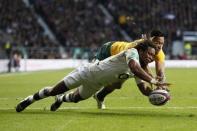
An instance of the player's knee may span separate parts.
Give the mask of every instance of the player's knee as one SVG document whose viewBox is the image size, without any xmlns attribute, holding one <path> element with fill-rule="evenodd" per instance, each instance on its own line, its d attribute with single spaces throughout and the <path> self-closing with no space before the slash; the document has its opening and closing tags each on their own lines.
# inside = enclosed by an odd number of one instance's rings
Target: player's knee
<svg viewBox="0 0 197 131">
<path fill-rule="evenodd" d="M 49 94 L 49 96 L 54 96 L 58 94 L 55 92 L 55 91 L 51 90 Z"/>
<path fill-rule="evenodd" d="M 65 84 L 64 81 L 59 82 L 57 85 L 56 85 L 50 90 L 50 94 L 48 95 L 53 96 L 64 93 L 65 91 L 69 90 Z"/>
<path fill-rule="evenodd" d="M 115 89 L 121 89 L 122 87 L 122 83 L 115 83 L 112 85 L 114 88 Z"/>
<path fill-rule="evenodd" d="M 115 86 L 115 89 L 121 89 L 123 87 L 121 86 Z"/>
<path fill-rule="evenodd" d="M 43 94 L 46 96 L 50 96 L 51 95 L 52 87 L 45 87 L 43 90 Z"/>
</svg>

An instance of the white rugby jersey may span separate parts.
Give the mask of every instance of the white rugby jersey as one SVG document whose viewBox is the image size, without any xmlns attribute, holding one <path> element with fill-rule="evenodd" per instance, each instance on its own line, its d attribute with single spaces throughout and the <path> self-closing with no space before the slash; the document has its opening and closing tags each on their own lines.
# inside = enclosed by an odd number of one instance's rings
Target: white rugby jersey
<svg viewBox="0 0 197 131">
<path fill-rule="evenodd" d="M 89 71 L 88 72 L 89 80 L 87 81 L 93 81 L 98 84 L 101 85 L 105 86 L 105 85 L 120 81 L 125 80 L 130 77 L 133 77 L 134 75 L 129 68 L 128 64 L 131 59 L 135 60 L 139 65 L 139 56 L 138 52 L 135 48 L 131 48 L 131 49 L 126 50 L 116 55 L 110 57 L 101 61 L 97 61 L 91 64 L 87 67 Z"/>
</svg>

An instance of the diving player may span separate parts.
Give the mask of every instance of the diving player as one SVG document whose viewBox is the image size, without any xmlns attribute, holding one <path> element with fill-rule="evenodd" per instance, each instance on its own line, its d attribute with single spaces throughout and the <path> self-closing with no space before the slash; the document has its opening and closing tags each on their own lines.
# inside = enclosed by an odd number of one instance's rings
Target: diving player
<svg viewBox="0 0 197 131">
<path fill-rule="evenodd" d="M 156 47 L 156 55 L 154 59 L 155 63 L 156 70 L 157 76 L 161 82 L 165 80 L 164 70 L 165 70 L 164 62 L 165 60 L 165 55 L 162 49 L 162 48 L 164 44 L 164 35 L 161 31 L 157 30 L 152 30 L 150 36 L 151 36 L 151 40 Z M 136 46 L 139 44 L 144 43 L 142 42 L 146 39 L 140 39 L 132 42 L 117 41 L 113 42 L 109 42 L 103 45 L 100 49 L 97 54 L 96 59 L 101 60 L 105 59 L 106 58 L 115 55 L 124 50 L 135 47 Z M 120 89 L 122 86 L 123 82 L 114 82 L 116 83 L 111 83 L 111 84 L 104 87 L 95 94 L 94 97 L 96 99 L 98 108 L 101 109 L 105 109 L 104 99 L 107 95 L 111 93 L 116 89 Z M 152 74 L 149 68 L 145 67 L 142 68 L 151 75 L 153 75 Z"/>
<path fill-rule="evenodd" d="M 59 82 L 55 86 L 51 87 L 46 87 L 37 92 L 33 95 L 31 95 L 26 98 L 19 103 L 16 108 L 16 111 L 19 112 L 23 111 L 27 107 L 36 101 L 37 101 L 50 96 L 56 96 L 75 88 L 77 89 L 73 92 L 67 93 L 56 98 L 55 102 L 51 106 L 51 111 L 56 111 L 60 106 L 64 102 L 78 102 L 87 99 L 97 92 L 100 89 L 104 86 L 108 85 L 111 83 L 119 81 L 123 81 L 130 77 L 135 77 L 137 85 L 140 90 L 143 94 L 147 96 L 152 90 L 144 85 L 144 81 L 148 82 L 155 85 L 161 85 L 166 84 L 160 82 L 151 76 L 142 69 L 141 65 L 145 66 L 154 60 L 155 52 L 155 47 L 150 41 L 146 41 L 142 44 L 140 44 L 134 48 L 123 51 L 116 55 L 110 57 L 101 61 L 99 61 L 82 66 L 76 69 L 66 76 Z"/>
</svg>

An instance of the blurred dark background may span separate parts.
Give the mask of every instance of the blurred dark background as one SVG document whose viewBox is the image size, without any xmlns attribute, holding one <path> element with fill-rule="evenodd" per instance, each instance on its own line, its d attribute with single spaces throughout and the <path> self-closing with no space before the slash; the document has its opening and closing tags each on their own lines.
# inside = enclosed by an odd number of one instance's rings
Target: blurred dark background
<svg viewBox="0 0 197 131">
<path fill-rule="evenodd" d="M 156 29 L 161 30 L 165 35 L 165 40 L 164 51 L 166 54 L 166 59 L 197 59 L 197 0 L 124 0 L 0 0 L 0 59 L 9 59 L 16 54 L 20 55 L 22 58 L 37 59 L 61 59 L 65 58 L 84 59 L 92 59 L 92 58 L 99 47 L 106 42 L 111 41 L 131 41 L 140 38 L 142 33 L 149 33 L 151 30 Z"/>
</svg>

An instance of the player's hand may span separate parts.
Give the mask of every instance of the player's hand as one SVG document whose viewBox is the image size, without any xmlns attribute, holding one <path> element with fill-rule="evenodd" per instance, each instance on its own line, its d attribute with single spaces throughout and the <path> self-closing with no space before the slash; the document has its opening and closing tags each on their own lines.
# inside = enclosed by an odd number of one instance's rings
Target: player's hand
<svg viewBox="0 0 197 131">
<path fill-rule="evenodd" d="M 141 38 L 142 36 L 142 39 L 147 40 L 151 40 L 151 38 L 149 34 L 142 34 Z"/>
<path fill-rule="evenodd" d="M 150 81 L 150 83 L 155 85 L 159 87 L 167 86 L 167 87 L 171 86 L 171 83 L 163 82 L 160 81 L 154 78 Z"/>
<path fill-rule="evenodd" d="M 156 88 L 156 89 L 160 89 L 165 90 L 169 92 L 170 92 L 170 91 L 167 86 L 161 86 L 163 87 L 159 86 L 157 87 Z"/>
<path fill-rule="evenodd" d="M 147 40 L 146 34 L 142 34 L 141 37 L 142 39 Z"/>
<path fill-rule="evenodd" d="M 164 77 L 158 76 L 156 76 L 156 79 L 159 81 L 164 81 Z"/>
<path fill-rule="evenodd" d="M 171 85 L 171 83 L 163 82 L 160 82 L 153 84 L 159 87 L 170 87 Z"/>
</svg>

